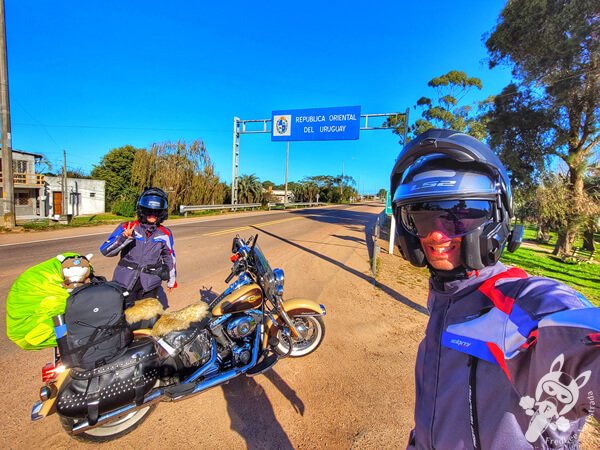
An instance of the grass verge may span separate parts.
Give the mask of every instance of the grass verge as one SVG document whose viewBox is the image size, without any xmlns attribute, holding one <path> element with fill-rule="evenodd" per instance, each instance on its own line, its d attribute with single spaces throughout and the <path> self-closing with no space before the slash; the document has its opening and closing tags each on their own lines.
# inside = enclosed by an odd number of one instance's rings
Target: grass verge
<svg viewBox="0 0 600 450">
<path fill-rule="evenodd" d="M 600 294 L 598 287 L 600 284 L 600 265 L 595 263 L 567 264 L 563 262 L 558 258 L 548 253 L 543 247 L 537 248 L 521 247 L 514 253 L 505 252 L 502 257 L 501 261 L 507 264 L 518 266 L 531 275 L 548 277 L 564 283 L 579 291 L 595 305 L 600 307 Z"/>
</svg>

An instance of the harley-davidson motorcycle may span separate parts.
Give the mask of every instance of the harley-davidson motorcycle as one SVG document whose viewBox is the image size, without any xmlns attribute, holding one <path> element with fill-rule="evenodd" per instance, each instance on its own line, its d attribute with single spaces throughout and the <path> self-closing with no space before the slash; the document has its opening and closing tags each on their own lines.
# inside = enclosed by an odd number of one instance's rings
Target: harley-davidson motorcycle
<svg viewBox="0 0 600 450">
<path fill-rule="evenodd" d="M 227 382 L 240 375 L 254 376 L 269 370 L 280 358 L 305 356 L 316 350 L 324 339 L 325 329 L 322 317 L 327 313 L 324 306 L 303 298 L 283 299 L 284 287 L 284 273 L 282 269 L 272 269 L 258 245 L 257 235 L 245 240 L 237 236 L 233 239 L 231 260 L 233 265 L 226 283 L 237 277 L 224 292 L 213 300 L 201 320 L 190 322 L 188 328 L 169 332 L 159 337 L 150 329 L 135 329 L 133 340 L 118 358 L 92 369 L 70 367 L 60 355 L 60 345 L 54 352 L 54 362 L 46 365 L 41 371 L 44 384 L 40 390 L 40 401 L 36 402 L 31 413 L 32 420 L 38 420 L 52 414 L 57 414 L 64 429 L 75 438 L 87 441 L 109 441 L 127 434 L 143 422 L 160 401 L 180 401 Z M 60 327 L 60 316 L 54 320 Z"/>
</svg>

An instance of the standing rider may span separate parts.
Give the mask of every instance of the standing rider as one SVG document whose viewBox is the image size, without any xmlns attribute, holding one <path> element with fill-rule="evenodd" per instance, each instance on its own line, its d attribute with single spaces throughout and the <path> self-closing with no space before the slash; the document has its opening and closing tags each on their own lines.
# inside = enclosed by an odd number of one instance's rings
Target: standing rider
<svg viewBox="0 0 600 450">
<path fill-rule="evenodd" d="M 160 224 L 168 218 L 168 198 L 164 191 L 155 187 L 151 187 L 144 190 L 137 202 L 136 209 L 138 220 L 122 223 L 115 230 L 100 247 L 102 254 L 109 257 L 120 255 L 121 257 L 114 271 L 113 280 L 129 291 L 128 306 L 130 306 L 137 300 L 151 297 L 159 299 L 165 308 L 168 306 L 166 297 L 160 286 L 163 280 L 167 281 L 167 290 L 169 294 L 177 285 L 173 233 L 168 229 Z"/>
<path fill-rule="evenodd" d="M 417 267 L 427 266 L 431 274 L 428 301 L 429 319 L 424 338 L 419 347 L 416 364 L 415 427 L 411 434 L 408 448 L 431 449 L 522 449 L 577 448 L 579 435 L 588 414 L 600 418 L 600 311 L 594 307 L 578 292 L 552 279 L 529 276 L 521 269 L 505 267 L 499 260 L 505 248 L 515 252 L 521 241 L 523 227 L 511 225 L 513 206 L 508 175 L 500 160 L 485 144 L 465 134 L 450 130 L 428 130 L 406 145 L 400 153 L 391 175 L 391 192 L 400 248 L 404 258 Z"/>
</svg>

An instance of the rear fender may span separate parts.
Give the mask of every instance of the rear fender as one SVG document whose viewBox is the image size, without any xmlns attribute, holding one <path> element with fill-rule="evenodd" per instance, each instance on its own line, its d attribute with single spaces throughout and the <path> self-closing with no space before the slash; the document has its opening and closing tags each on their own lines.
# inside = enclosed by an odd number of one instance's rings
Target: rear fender
<svg viewBox="0 0 600 450">
<path fill-rule="evenodd" d="M 54 387 L 56 390 L 56 395 L 52 398 L 45 401 L 39 401 L 35 403 L 32 409 L 31 418 L 33 420 L 39 420 L 44 418 L 56 412 L 56 408 L 55 406 L 57 398 L 58 393 L 70 373 L 70 369 L 66 369 L 56 377 L 56 381 L 53 382 Z"/>
<path fill-rule="evenodd" d="M 290 316 L 322 316 L 326 314 L 326 310 L 324 305 L 319 304 L 312 300 L 304 298 L 294 298 L 283 301 L 283 307 L 286 313 Z M 283 324 L 283 319 L 277 314 L 273 312 L 272 316 L 276 323 L 274 323 L 269 316 L 266 317 L 265 334 L 263 341 L 263 348 L 266 348 L 269 338 L 277 336 L 278 326 L 279 324 Z"/>
</svg>

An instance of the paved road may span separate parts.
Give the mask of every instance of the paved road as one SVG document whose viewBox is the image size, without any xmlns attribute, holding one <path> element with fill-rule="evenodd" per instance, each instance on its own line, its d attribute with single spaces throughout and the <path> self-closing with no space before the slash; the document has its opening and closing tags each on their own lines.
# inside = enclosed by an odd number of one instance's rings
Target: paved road
<svg viewBox="0 0 600 450">
<path fill-rule="evenodd" d="M 171 308 L 177 309 L 199 299 L 201 287 L 211 287 L 219 293 L 225 286 L 224 279 L 228 275 L 231 239 L 236 233 L 245 236 L 259 232 L 259 243 L 273 266 L 286 270 L 286 297 L 304 296 L 325 304 L 328 308 L 326 341 L 318 351 L 306 358 L 284 360 L 264 376 L 253 378 L 238 378 L 227 385 L 182 402 L 162 405 L 137 431 L 104 448 L 347 448 L 354 446 L 361 448 L 403 445 L 410 426 L 412 413 L 412 370 L 415 350 L 425 318 L 423 308 L 384 284 L 373 286 L 367 245 L 371 228 L 383 205 L 356 206 L 240 215 L 202 219 L 174 220 L 166 224 L 174 231 L 180 287 L 170 296 Z M 0 406 L 0 448 L 74 448 L 85 447 L 63 434 L 56 416 L 32 424 L 29 419 L 30 406 L 35 401 L 40 384 L 40 369 L 51 357 L 50 350 L 27 352 L 19 349 L 2 334 L 0 360 L 4 396 Z M 96 250 L 114 227 L 105 226 L 53 232 L 0 235 L 0 295 L 4 299 L 11 282 L 26 268 L 64 251 L 92 252 L 97 254 L 92 261 L 98 274 L 110 275 L 117 260 L 101 256 Z M 2 301 L 1 321 L 4 329 L 5 306 Z"/>
</svg>

